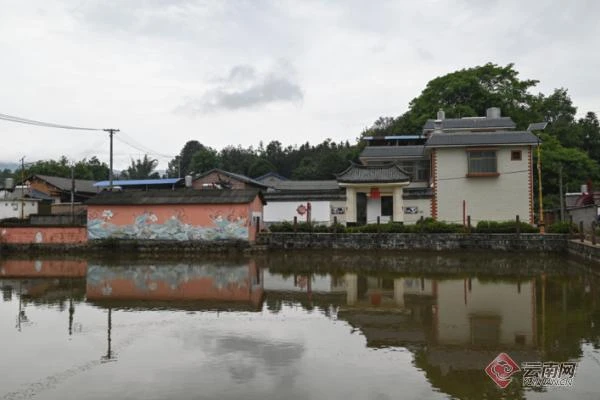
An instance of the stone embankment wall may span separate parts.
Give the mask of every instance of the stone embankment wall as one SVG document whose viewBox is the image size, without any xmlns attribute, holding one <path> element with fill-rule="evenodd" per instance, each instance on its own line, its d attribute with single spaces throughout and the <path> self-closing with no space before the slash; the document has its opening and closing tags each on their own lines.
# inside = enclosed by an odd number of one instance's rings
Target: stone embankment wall
<svg viewBox="0 0 600 400">
<path fill-rule="evenodd" d="M 480 249 L 489 250 L 522 251 L 567 252 L 567 235 L 557 234 L 519 234 L 459 234 L 447 233 L 425 234 L 401 233 L 360 233 L 344 234 L 322 233 L 266 233 L 260 235 L 257 243 L 271 249 L 333 249 L 366 250 L 382 249 L 397 250 L 430 250 L 439 251 L 443 250 Z"/>
<path fill-rule="evenodd" d="M 577 256 L 593 262 L 600 263 L 600 245 L 595 245 L 588 241 L 581 242 L 580 240 L 569 240 L 567 246 L 568 255 Z"/>
</svg>

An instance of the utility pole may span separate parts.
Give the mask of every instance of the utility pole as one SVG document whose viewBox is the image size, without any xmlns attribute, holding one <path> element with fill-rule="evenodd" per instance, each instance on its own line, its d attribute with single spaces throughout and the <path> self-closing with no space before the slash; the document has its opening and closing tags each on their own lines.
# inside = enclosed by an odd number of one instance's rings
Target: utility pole
<svg viewBox="0 0 600 400">
<path fill-rule="evenodd" d="M 559 169 L 559 185 L 560 205 L 560 221 L 564 223 L 564 205 L 563 184 L 563 166 L 564 165 L 560 164 Z"/>
<path fill-rule="evenodd" d="M 24 161 L 25 157 L 22 157 L 20 161 L 21 161 L 21 208 L 20 219 L 23 220 L 24 218 L 24 194 L 25 176 Z"/>
<path fill-rule="evenodd" d="M 118 129 L 103 129 L 104 131 L 109 132 L 110 142 L 110 151 L 109 182 L 109 190 L 112 191 L 113 185 L 113 137 L 114 133 L 121 131 Z"/>
</svg>

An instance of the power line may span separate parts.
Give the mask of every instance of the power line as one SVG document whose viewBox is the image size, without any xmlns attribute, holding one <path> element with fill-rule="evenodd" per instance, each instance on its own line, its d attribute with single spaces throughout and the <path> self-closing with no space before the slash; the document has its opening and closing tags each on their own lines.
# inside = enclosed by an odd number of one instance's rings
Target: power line
<svg viewBox="0 0 600 400">
<path fill-rule="evenodd" d="M 172 155 L 167 155 L 157 152 L 153 151 L 147 147 L 145 146 L 140 145 L 136 145 L 122 138 L 123 134 L 120 135 L 122 136 L 116 136 L 116 139 L 121 142 L 128 145 L 133 148 L 144 153 L 145 154 L 149 154 L 151 155 L 158 156 L 161 158 L 172 158 L 176 157 Z"/>
<path fill-rule="evenodd" d="M 52 123 L 34 120 L 18 117 L 0 113 L 0 120 L 3 120 L 11 122 L 18 123 L 26 124 L 43 127 L 62 129 L 76 130 L 95 131 L 100 131 L 103 129 L 95 128 L 90 128 L 74 126 Z"/>
</svg>

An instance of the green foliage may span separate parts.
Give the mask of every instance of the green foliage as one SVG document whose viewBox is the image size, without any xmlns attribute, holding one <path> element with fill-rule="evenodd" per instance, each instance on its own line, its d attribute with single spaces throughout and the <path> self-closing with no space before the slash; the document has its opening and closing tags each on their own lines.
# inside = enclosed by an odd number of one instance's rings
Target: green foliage
<svg viewBox="0 0 600 400">
<path fill-rule="evenodd" d="M 275 166 L 269 161 L 263 158 L 257 158 L 250 167 L 248 171 L 248 177 L 255 178 L 261 176 L 270 172 L 276 172 Z"/>
<path fill-rule="evenodd" d="M 573 233 L 577 233 L 578 232 L 578 228 L 576 225 L 569 222 L 557 222 L 548 226 L 547 231 L 548 233 L 567 234 L 573 232 Z"/>
<path fill-rule="evenodd" d="M 25 172 L 19 168 L 14 171 L 13 175 L 16 181 L 20 181 L 23 174 L 26 177 L 36 174 L 62 177 L 67 178 L 71 178 L 71 170 L 73 167 L 74 179 L 94 180 L 98 181 L 108 179 L 109 173 L 109 168 L 107 164 L 101 161 L 95 156 L 89 159 L 85 158 L 72 164 L 64 155 L 57 160 L 40 160 L 30 164 L 25 164 Z M 5 170 L 2 175 L 6 175 L 9 171 Z"/>
<path fill-rule="evenodd" d="M 158 164 L 158 160 L 154 159 L 150 159 L 146 153 L 143 158 L 135 160 L 131 159 L 131 164 L 126 170 L 122 172 L 120 178 L 123 179 L 153 179 L 160 178 L 159 174 L 154 171 Z"/>
<path fill-rule="evenodd" d="M 201 145 L 200 144 L 200 148 L 193 155 L 191 161 L 189 165 L 189 173 L 203 173 L 208 171 L 214 168 L 218 167 L 218 154 L 216 150 L 212 148 Z"/>
<path fill-rule="evenodd" d="M 480 221 L 474 230 L 474 232 L 481 233 L 517 233 L 517 221 Z M 519 222 L 520 233 L 538 233 L 539 229 L 527 223 L 523 222 Z"/>
<path fill-rule="evenodd" d="M 294 230 L 293 224 L 287 221 L 271 224 L 268 229 L 272 232 L 293 232 Z"/>
<path fill-rule="evenodd" d="M 459 70 L 434 79 L 429 82 L 421 94 L 410 102 L 408 111 L 396 118 L 380 117 L 371 128 L 367 129 L 364 133 L 368 135 L 390 135 L 420 132 L 427 119 L 433 118 L 439 109 L 444 109 L 447 118 L 455 118 L 485 115 L 486 109 L 493 106 L 500 107 L 503 113 L 512 117 L 519 129 L 524 129 L 531 122 L 529 110 L 529 105 L 534 97 L 528 91 L 539 82 L 535 80 L 521 80 L 512 63 L 503 67 L 492 63 L 481 66 Z"/>
</svg>

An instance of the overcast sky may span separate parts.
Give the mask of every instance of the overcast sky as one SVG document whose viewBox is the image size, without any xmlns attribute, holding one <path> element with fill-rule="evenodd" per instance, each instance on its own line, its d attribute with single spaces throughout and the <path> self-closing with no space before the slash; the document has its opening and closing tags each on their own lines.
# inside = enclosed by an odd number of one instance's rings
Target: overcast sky
<svg viewBox="0 0 600 400">
<path fill-rule="evenodd" d="M 228 145 L 256 146 L 277 139 L 284 144 L 317 143 L 327 138 L 354 141 L 358 134 L 380 116 L 399 116 L 432 78 L 460 69 L 492 62 L 503 65 L 513 62 L 523 78 L 539 79 L 538 91 L 546 93 L 557 87 L 567 88 L 580 113 L 600 110 L 600 56 L 598 52 L 600 2 L 594 1 L 413 1 L 264 1 L 130 0 L 114 1 L 0 0 L 0 20 L 1 78 L 0 113 L 51 122 L 97 128 L 120 128 L 119 141 L 115 141 L 115 168 L 121 168 L 144 153 L 122 141 L 150 150 L 165 168 L 167 157 L 177 154 L 187 140 L 194 139 L 218 149 Z M 95 155 L 108 162 L 108 135 L 102 132 L 71 131 L 33 127 L 0 121 L 0 161 L 15 162 L 24 155 L 27 161 L 65 156 L 76 160 Z"/>
</svg>

